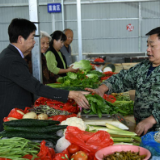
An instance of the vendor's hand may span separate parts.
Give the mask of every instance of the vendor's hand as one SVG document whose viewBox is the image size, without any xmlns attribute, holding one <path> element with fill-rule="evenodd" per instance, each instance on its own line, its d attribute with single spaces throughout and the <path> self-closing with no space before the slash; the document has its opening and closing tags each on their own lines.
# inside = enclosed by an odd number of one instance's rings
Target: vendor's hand
<svg viewBox="0 0 160 160">
<path fill-rule="evenodd" d="M 68 72 L 74 72 L 75 73 L 79 71 L 79 69 L 77 69 L 71 68 L 74 66 L 70 66 L 68 69 Z"/>
<path fill-rule="evenodd" d="M 154 124 L 156 124 L 156 121 L 153 116 L 151 116 L 147 118 L 138 123 L 135 129 L 135 131 L 139 137 L 140 136 L 143 134 L 144 136 L 148 131 L 149 129 L 153 127 Z"/>
<path fill-rule="evenodd" d="M 77 104 L 81 107 L 87 109 L 89 109 L 89 104 L 87 100 L 84 95 L 85 94 L 89 94 L 89 92 L 85 92 L 84 90 L 84 92 L 80 91 L 70 91 L 69 94 L 68 98 L 74 99 Z"/>
<path fill-rule="evenodd" d="M 103 97 L 105 92 L 108 91 L 108 87 L 107 86 L 103 84 L 104 85 L 102 85 L 98 88 L 97 89 L 85 88 L 85 90 L 86 90 L 93 93 L 100 95 L 102 97 Z"/>
</svg>

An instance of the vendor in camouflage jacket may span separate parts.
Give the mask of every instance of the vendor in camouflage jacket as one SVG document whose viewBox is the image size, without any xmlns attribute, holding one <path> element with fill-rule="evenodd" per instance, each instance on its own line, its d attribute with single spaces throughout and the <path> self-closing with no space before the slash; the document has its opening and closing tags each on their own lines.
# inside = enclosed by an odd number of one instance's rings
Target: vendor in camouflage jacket
<svg viewBox="0 0 160 160">
<path fill-rule="evenodd" d="M 104 81 L 100 87 L 96 89 L 91 89 L 87 88 L 86 90 L 96 93 L 102 96 L 105 93 L 109 94 L 114 93 L 118 93 L 127 91 L 132 90 L 136 90 L 134 108 L 134 115 L 136 122 L 136 126 L 135 131 L 139 136 L 145 134 L 149 131 L 153 131 L 157 130 L 160 126 L 160 27 L 159 27 L 152 30 L 146 34 L 148 36 L 147 45 L 147 51 L 148 59 L 127 70 L 121 70 L 120 73 L 114 75 L 108 79 Z"/>
</svg>

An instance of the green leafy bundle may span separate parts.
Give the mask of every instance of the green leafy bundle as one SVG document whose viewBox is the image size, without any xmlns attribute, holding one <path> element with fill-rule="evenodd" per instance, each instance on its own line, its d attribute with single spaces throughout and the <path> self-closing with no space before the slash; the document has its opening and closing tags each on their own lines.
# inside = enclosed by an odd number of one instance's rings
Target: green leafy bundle
<svg viewBox="0 0 160 160">
<path fill-rule="evenodd" d="M 55 88 L 57 88 L 69 90 L 84 90 L 84 88 L 97 88 L 99 85 L 100 83 L 98 75 L 97 78 L 90 78 L 86 77 L 86 74 L 80 71 L 78 73 L 74 73 L 70 72 L 67 73 L 67 76 L 58 78 L 57 82 L 60 82 L 58 83 L 46 84 L 49 86 Z"/>
<path fill-rule="evenodd" d="M 86 110 L 85 108 L 83 111 L 83 113 L 88 114 L 97 114 L 100 119 L 102 116 L 102 114 L 110 114 L 110 115 L 118 113 L 122 114 L 124 116 L 133 114 L 133 101 L 119 101 L 112 103 L 109 102 L 104 99 L 100 96 L 96 94 L 87 94 L 89 95 L 85 95 L 85 96 L 87 99 L 90 105 L 90 109 Z"/>
</svg>

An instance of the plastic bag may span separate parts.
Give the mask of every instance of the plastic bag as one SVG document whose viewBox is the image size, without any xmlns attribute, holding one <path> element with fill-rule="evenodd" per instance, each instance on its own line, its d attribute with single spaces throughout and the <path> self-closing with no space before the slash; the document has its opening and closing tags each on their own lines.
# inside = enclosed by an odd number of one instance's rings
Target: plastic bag
<svg viewBox="0 0 160 160">
<path fill-rule="evenodd" d="M 54 158 L 55 154 L 55 152 L 53 148 L 50 148 L 45 145 L 47 143 L 43 140 L 41 143 L 40 153 L 39 151 L 38 155 L 41 159 L 42 160 L 42 159 L 45 160 L 52 160 Z"/>
<path fill-rule="evenodd" d="M 8 116 L 9 117 L 13 117 L 18 119 L 22 119 L 22 118 L 24 114 L 23 110 L 22 109 L 14 108 L 10 111 L 10 112 Z M 20 111 L 20 112 L 19 113 L 19 111 Z M 23 113 L 20 113 L 21 112 Z"/>
<path fill-rule="evenodd" d="M 110 137 L 110 134 L 105 131 L 98 131 L 94 133 L 92 132 L 83 131 L 76 127 L 70 126 L 68 126 L 66 131 L 65 134 L 65 138 L 71 142 L 69 143 L 77 144 L 81 149 L 81 150 L 85 152 L 89 155 L 89 159 L 92 160 L 94 159 L 94 156 L 96 152 L 102 148 L 112 145 L 113 145 L 113 141 Z"/>
<path fill-rule="evenodd" d="M 153 132 L 149 132 L 145 135 L 141 137 L 141 141 L 142 139 L 140 146 L 141 146 L 147 149 L 151 152 L 152 156 L 160 156 L 160 143 L 156 142 L 154 139 L 154 137 L 155 133 L 159 132 L 157 131 Z"/>
<path fill-rule="evenodd" d="M 33 160 L 33 159 L 36 160 L 53 160 L 53 159 L 55 156 L 55 152 L 53 148 L 50 148 L 45 145 L 46 143 L 47 142 L 43 140 L 41 143 L 40 150 L 41 151 L 37 154 L 36 158 L 35 158 L 31 155 L 28 154 L 28 155 L 23 156 L 23 158 L 28 158 L 26 159 Z"/>
<path fill-rule="evenodd" d="M 9 116 L 10 117 L 18 119 L 22 119 L 24 114 L 27 114 L 25 113 L 29 112 L 30 107 L 25 107 L 25 109 L 24 110 L 17 108 L 13 108 L 8 115 L 8 117 L 4 117 L 3 121 L 6 122 L 6 121 L 10 121 L 10 120 Z"/>
</svg>

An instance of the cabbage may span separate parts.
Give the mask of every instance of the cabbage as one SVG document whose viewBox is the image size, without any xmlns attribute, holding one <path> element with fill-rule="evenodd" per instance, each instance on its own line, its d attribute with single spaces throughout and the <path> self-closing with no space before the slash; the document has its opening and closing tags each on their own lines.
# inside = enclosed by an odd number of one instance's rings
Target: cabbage
<svg viewBox="0 0 160 160">
<path fill-rule="evenodd" d="M 98 75 L 92 73 L 85 75 L 89 78 L 94 78 L 98 79 Z"/>
<path fill-rule="evenodd" d="M 77 79 L 77 74 L 72 72 L 68 72 L 67 75 L 70 79 Z"/>
<path fill-rule="evenodd" d="M 57 80 L 57 82 L 62 83 L 64 82 L 64 78 L 63 77 L 59 77 Z"/>
<path fill-rule="evenodd" d="M 83 60 L 73 63 L 73 67 L 71 67 L 75 69 L 86 70 L 91 70 L 92 68 L 92 67 L 89 60 Z"/>
</svg>

